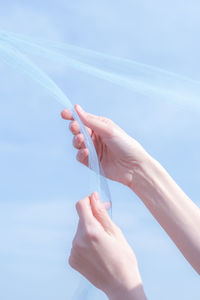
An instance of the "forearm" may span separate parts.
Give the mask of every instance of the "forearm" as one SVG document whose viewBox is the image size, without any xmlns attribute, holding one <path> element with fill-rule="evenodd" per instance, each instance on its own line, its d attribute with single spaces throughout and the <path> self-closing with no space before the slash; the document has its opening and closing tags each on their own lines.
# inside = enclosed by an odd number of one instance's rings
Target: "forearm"
<svg viewBox="0 0 200 300">
<path fill-rule="evenodd" d="M 136 193 L 159 223 L 164 229 L 175 243 L 185 257 L 198 273 L 200 274 L 200 210 L 187 196 L 158 162 L 153 159 L 147 154 L 145 158 L 138 166 L 134 168 L 133 182 L 131 186 L 132 190 Z"/>
</svg>

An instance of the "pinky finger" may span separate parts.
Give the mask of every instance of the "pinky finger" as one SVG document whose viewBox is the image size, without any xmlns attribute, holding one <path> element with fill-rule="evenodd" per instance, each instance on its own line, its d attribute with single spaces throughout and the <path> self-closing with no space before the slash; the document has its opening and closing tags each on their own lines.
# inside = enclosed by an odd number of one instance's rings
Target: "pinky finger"
<svg viewBox="0 0 200 300">
<path fill-rule="evenodd" d="M 78 161 L 88 167 L 88 160 L 89 150 L 86 148 L 79 150 L 76 157 Z"/>
</svg>

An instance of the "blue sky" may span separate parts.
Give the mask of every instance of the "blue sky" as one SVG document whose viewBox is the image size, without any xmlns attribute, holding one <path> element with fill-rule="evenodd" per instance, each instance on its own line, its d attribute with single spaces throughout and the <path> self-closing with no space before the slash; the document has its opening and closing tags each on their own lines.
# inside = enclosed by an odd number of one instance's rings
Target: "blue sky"
<svg viewBox="0 0 200 300">
<path fill-rule="evenodd" d="M 80 277 L 67 266 L 67 260 L 76 226 L 77 218 L 74 206 L 77 201 L 87 194 L 89 171 L 75 161 L 75 151 L 71 146 L 71 135 L 68 131 L 68 124 L 60 118 L 61 107 L 40 87 L 0 61 L 0 155 L 1 159 L 0 220 L 1 243 L 0 250 L 1 277 L 0 284 L 0 298 L 4 300 L 19 299 L 70 299 L 79 285 Z M 198 40 L 200 22 L 199 17 L 200 5 L 199 1 L 184 2 L 180 1 L 104 1 L 89 0 L 83 1 L 8 1 L 0 2 L 0 28 L 36 37 L 65 42 L 150 64 L 200 80 L 200 44 Z M 66 93 L 74 104 L 79 103 L 90 112 L 111 118 L 143 144 L 147 151 L 162 163 L 189 196 L 200 206 L 199 194 L 200 138 L 199 140 L 200 112 L 194 106 L 189 109 L 180 107 L 172 101 L 168 103 L 143 97 L 120 87 L 78 72 L 53 62 L 37 61 Z M 147 297 L 152 300 L 167 299 L 197 300 L 200 296 L 199 278 L 136 196 L 128 189 L 116 183 L 109 182 L 113 200 L 113 219 L 123 230 L 137 255 Z M 93 290 L 90 299 L 104 299 L 103 295 Z"/>
</svg>

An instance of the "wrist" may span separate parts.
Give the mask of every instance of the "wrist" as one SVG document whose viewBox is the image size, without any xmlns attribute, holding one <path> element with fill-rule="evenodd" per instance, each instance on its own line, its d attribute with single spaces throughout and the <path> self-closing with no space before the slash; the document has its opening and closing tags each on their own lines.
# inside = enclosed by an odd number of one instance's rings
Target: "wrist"
<svg viewBox="0 0 200 300">
<path fill-rule="evenodd" d="M 137 156 L 137 160 L 135 160 L 131 166 L 132 176 L 131 180 L 128 185 L 128 187 L 136 193 L 138 190 L 142 189 L 144 184 L 149 180 L 147 179 L 151 176 L 152 170 L 152 168 L 156 161 L 141 147 Z"/>
<path fill-rule="evenodd" d="M 149 204 L 152 207 L 156 207 L 155 204 L 159 202 L 163 192 L 163 178 L 165 178 L 166 177 L 160 164 L 147 153 L 143 155 L 143 159 L 137 164 L 133 171 L 132 181 L 129 187 L 130 187 L 135 194 L 142 200 L 145 205 L 149 208 Z"/>
<path fill-rule="evenodd" d="M 109 289 L 107 289 L 106 293 L 109 299 L 110 300 L 124 300 L 122 299 L 131 300 L 147 300 L 147 299 L 144 292 L 142 280 L 140 274 L 138 267 L 134 270 L 133 268 L 131 273 L 125 273 L 124 276 L 121 276 L 121 280 L 118 280 L 118 283 L 113 285 L 109 285 Z"/>
<path fill-rule="evenodd" d="M 160 164 L 153 158 L 147 153 L 147 154 L 141 163 L 135 168 L 132 180 L 130 187 L 134 193 L 138 196 L 151 212 L 154 216 L 159 214 L 160 204 L 162 201 L 162 199 L 166 199 L 166 194 L 169 198 L 169 191 L 172 190 L 172 183 L 170 178 L 168 174 Z"/>
<path fill-rule="evenodd" d="M 108 296 L 109 300 L 124 300 L 122 299 L 131 300 L 147 300 L 147 299 L 144 292 L 143 285 L 141 284 L 132 289 L 126 290 L 127 289 L 122 289 L 114 291 L 111 295 Z"/>
</svg>

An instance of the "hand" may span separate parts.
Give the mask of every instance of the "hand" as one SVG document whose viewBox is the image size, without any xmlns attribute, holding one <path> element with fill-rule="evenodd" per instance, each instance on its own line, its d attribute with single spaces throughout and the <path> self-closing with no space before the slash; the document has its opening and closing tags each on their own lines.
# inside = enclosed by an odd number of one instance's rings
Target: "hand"
<svg viewBox="0 0 200 300">
<path fill-rule="evenodd" d="M 146 299 L 144 293 L 135 255 L 131 248 L 125 239 L 120 229 L 112 222 L 97 193 L 95 192 L 89 197 L 83 199 L 77 203 L 76 207 L 79 217 L 79 222 L 77 232 L 73 241 L 71 253 L 69 260 L 70 266 L 79 272 L 98 288 L 105 292 L 108 297 L 113 300 L 124 299 L 128 300 L 133 299 L 141 300 Z"/>
<path fill-rule="evenodd" d="M 86 127 L 94 143 L 97 153 L 99 159 L 103 168 L 105 176 L 112 180 L 120 182 L 128 186 L 132 185 L 134 172 L 143 161 L 147 155 L 147 154 L 139 143 L 125 133 L 122 129 L 109 119 L 93 115 L 86 112 L 77 104 L 75 108 L 80 118 Z M 64 119 L 73 121 L 70 124 L 70 129 L 74 135 L 73 144 L 75 148 L 79 150 L 77 154 L 77 160 L 87 166 L 88 166 L 88 149 L 86 149 L 83 136 L 80 132 L 78 123 L 73 120 L 71 112 L 68 110 L 63 110 L 61 114 Z"/>
</svg>

